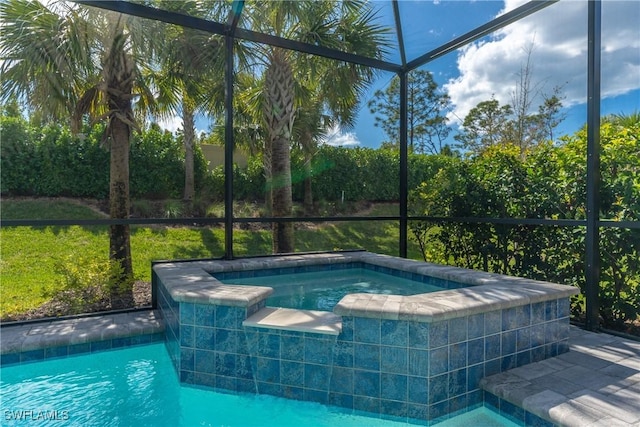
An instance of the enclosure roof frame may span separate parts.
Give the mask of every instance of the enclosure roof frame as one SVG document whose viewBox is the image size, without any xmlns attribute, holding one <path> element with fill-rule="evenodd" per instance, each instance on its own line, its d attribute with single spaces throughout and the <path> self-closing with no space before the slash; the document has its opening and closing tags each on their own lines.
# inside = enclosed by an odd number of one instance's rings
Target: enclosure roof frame
<svg viewBox="0 0 640 427">
<path fill-rule="evenodd" d="M 72 0 L 77 3 L 180 26 L 226 36 L 227 44 L 227 62 L 232 61 L 233 45 L 230 41 L 236 39 L 260 43 L 396 73 L 401 80 L 400 123 L 407 125 L 407 108 L 406 81 L 409 72 L 470 43 L 556 3 L 559 0 L 532 0 L 406 63 L 406 52 L 397 0 L 392 0 L 401 59 L 401 64 L 271 35 L 237 27 L 245 0 L 233 0 L 231 11 L 225 24 L 126 1 L 100 0 Z M 587 280 L 585 293 L 587 297 L 587 327 L 591 330 L 599 329 L 597 315 L 600 268 L 598 260 L 600 247 L 599 238 L 599 227 L 605 226 L 599 217 L 599 171 L 595 169 L 599 166 L 600 93 L 601 65 L 600 55 L 601 19 L 601 0 L 587 0 L 589 5 L 588 28 L 589 57 L 588 62 L 588 81 L 589 101 L 587 119 L 588 136 L 587 141 L 589 149 L 587 167 L 587 216 L 586 220 L 588 232 L 585 255 L 588 266 L 585 272 Z M 401 126 L 400 139 L 400 233 L 399 252 L 402 257 L 407 257 L 407 225 L 409 217 L 407 211 L 408 174 L 407 167 L 407 136 L 406 127 Z M 233 258 L 233 224 L 237 219 L 227 218 L 225 224 L 226 245 L 224 258 Z M 232 188 L 232 167 L 225 169 L 226 190 L 225 203 L 233 200 Z M 228 134 L 225 165 L 231 164 L 233 136 Z M 226 106 L 232 106 L 231 100 L 233 85 L 228 80 Z M 232 124 L 232 115 L 228 112 L 227 125 Z M 232 70 L 227 70 L 227 77 L 233 79 Z M 281 218 L 282 222 L 292 218 Z"/>
</svg>

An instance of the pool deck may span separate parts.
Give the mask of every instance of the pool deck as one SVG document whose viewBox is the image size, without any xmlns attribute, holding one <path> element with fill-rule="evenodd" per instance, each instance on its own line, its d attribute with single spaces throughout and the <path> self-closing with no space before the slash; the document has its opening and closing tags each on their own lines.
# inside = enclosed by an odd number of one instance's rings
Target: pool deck
<svg viewBox="0 0 640 427">
<path fill-rule="evenodd" d="M 572 326 L 570 332 L 570 351 L 559 356 L 497 374 L 483 379 L 480 384 L 483 389 L 500 398 L 557 425 L 581 427 L 596 427 L 640 426 L 640 342 L 605 334 L 588 332 Z"/>
<path fill-rule="evenodd" d="M 557 357 L 517 368 L 483 379 L 481 385 L 487 391 L 505 401 L 509 402 L 557 425 L 582 427 L 597 426 L 640 426 L 640 342 L 611 335 L 588 332 L 572 326 L 570 334 L 570 351 Z M 99 316 L 2 327 L 0 331 L 0 352 L 4 354 L 56 346 L 62 346 L 159 332 L 163 330 L 162 322 L 154 311 L 138 312 Z"/>
</svg>

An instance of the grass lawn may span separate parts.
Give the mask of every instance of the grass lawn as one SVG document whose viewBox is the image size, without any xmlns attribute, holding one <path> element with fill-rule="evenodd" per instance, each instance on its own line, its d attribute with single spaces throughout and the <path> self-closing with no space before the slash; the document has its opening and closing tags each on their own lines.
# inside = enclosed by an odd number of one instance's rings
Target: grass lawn
<svg viewBox="0 0 640 427">
<path fill-rule="evenodd" d="M 0 229 L 0 316 L 22 312 L 40 305 L 49 298 L 45 295 L 54 293 L 62 287 L 62 276 L 55 272 L 56 263 L 95 259 L 102 260 L 107 258 L 109 249 L 108 226 L 79 227 L 48 226 L 44 227 L 13 227 Z M 135 276 L 141 280 L 150 281 L 151 260 L 221 257 L 224 253 L 224 230 L 220 227 L 161 227 L 133 226 L 131 233 L 131 243 Z M 326 224 L 304 227 L 296 231 L 296 251 L 314 251 L 362 248 L 372 252 L 393 255 L 397 255 L 399 234 L 397 221 L 368 222 L 363 221 Z M 95 219 L 105 217 L 93 209 L 74 200 L 56 199 L 12 200 L 0 200 L 1 219 Z M 264 230 L 257 231 L 235 230 L 234 235 L 234 252 L 235 256 L 267 254 L 271 253 L 271 233 Z M 397 205 L 376 205 L 369 215 L 397 215 Z M 422 259 L 416 245 L 409 242 L 409 258 Z"/>
</svg>

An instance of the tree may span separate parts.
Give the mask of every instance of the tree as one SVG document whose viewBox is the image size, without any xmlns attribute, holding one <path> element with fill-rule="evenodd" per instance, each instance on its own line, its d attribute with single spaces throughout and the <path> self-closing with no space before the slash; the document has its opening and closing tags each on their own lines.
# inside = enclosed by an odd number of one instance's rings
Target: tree
<svg viewBox="0 0 640 427">
<path fill-rule="evenodd" d="M 513 111 L 510 105 L 503 105 L 502 107 L 497 99 L 493 98 L 491 100 L 480 102 L 476 107 L 472 108 L 464 120 L 462 126 L 462 131 L 457 135 L 454 138 L 461 143 L 461 148 L 476 154 L 489 147 L 496 145 L 505 141 L 507 125 L 510 117 Z"/>
<path fill-rule="evenodd" d="M 85 116 L 89 115 L 93 121 L 106 121 L 103 142 L 110 150 L 110 217 L 114 219 L 128 219 L 130 209 L 129 188 L 129 153 L 131 133 L 136 128 L 132 100 L 138 96 L 137 106 L 148 106 L 154 101 L 141 78 L 139 68 L 144 58 L 148 58 L 156 43 L 154 39 L 145 37 L 147 33 L 140 28 L 141 21 L 118 14 L 61 2 L 45 5 L 41 3 L 22 0 L 8 0 L 0 5 L 3 24 L 3 39 L 0 47 L 3 97 L 14 96 L 40 113 L 44 119 L 70 119 L 73 130 L 77 132 Z M 117 281 L 125 286 L 120 289 L 112 289 L 112 298 L 122 293 L 131 295 L 133 273 L 130 246 L 130 229 L 128 224 L 110 225 L 110 259 L 116 263 L 121 274 Z"/>
<path fill-rule="evenodd" d="M 562 99 L 565 97 L 561 95 L 561 86 L 557 86 L 553 88 L 552 95 L 544 95 L 544 101 L 538 108 L 538 121 L 540 125 L 540 133 L 539 137 L 542 139 L 546 139 L 553 141 L 555 136 L 554 132 L 557 127 L 566 117 L 566 113 L 562 111 Z"/>
<path fill-rule="evenodd" d="M 263 118 L 267 132 L 266 149 L 271 160 L 271 179 L 267 190 L 272 192 L 272 214 L 276 217 L 290 217 L 293 213 L 290 153 L 291 135 L 295 115 L 294 94 L 294 81 L 292 68 L 288 58 L 287 52 L 279 48 L 273 48 L 268 55 L 268 64 L 265 71 L 264 84 L 264 91 Z M 273 249 L 275 253 L 294 252 L 293 223 L 273 223 Z"/>
<path fill-rule="evenodd" d="M 539 91 L 539 83 L 532 84 L 533 66 L 531 62 L 531 58 L 533 51 L 533 44 L 530 44 L 524 48 L 527 55 L 525 63 L 521 67 L 515 87 L 511 99 L 511 106 L 513 113 L 513 119 L 507 124 L 508 134 L 506 139 L 520 147 L 520 152 L 522 153 L 540 139 L 540 127 L 536 126 L 538 120 L 536 116 L 530 114 L 531 105 Z"/>
<path fill-rule="evenodd" d="M 309 93 L 305 82 L 309 75 L 314 75 L 314 69 L 322 59 L 270 46 L 258 45 L 252 52 L 260 63 L 260 69 L 264 70 L 261 109 L 262 121 L 265 131 L 264 155 L 271 163 L 267 192 L 271 191 L 272 205 L 272 216 L 277 217 L 290 217 L 292 212 L 291 166 L 290 153 L 292 141 L 292 134 L 297 112 L 305 100 L 300 94 Z M 368 3 L 363 1 L 338 2 L 334 1 L 319 2 L 260 2 L 245 10 L 246 17 L 252 20 L 254 28 L 260 31 L 319 45 L 333 47 L 354 53 L 369 52 L 373 49 L 377 57 L 381 55 L 381 43 L 386 30 L 374 24 L 375 14 Z M 273 223 L 273 252 L 290 252 L 294 251 L 293 222 Z M 335 89 L 329 85 L 354 84 L 361 78 L 339 82 L 323 80 L 325 93 Z M 337 97 L 323 105 L 349 105 Z M 347 66 L 352 72 L 358 71 L 357 67 Z M 344 100 L 349 97 L 343 92 Z"/>
<path fill-rule="evenodd" d="M 449 133 L 448 120 L 444 113 L 450 105 L 450 99 L 447 93 L 439 89 L 430 72 L 423 70 L 418 70 L 408 74 L 408 143 L 410 151 L 414 152 L 436 154 L 444 148 L 445 141 Z M 399 142 L 400 110 L 400 80 L 396 75 L 385 90 L 376 90 L 373 99 L 369 101 L 368 106 L 372 114 L 376 114 L 375 121 L 375 126 L 382 128 L 389 138 L 389 142 L 393 144 Z"/>
<path fill-rule="evenodd" d="M 518 146 L 506 143 L 486 147 L 478 154 L 444 167 L 435 175 L 410 192 L 412 215 L 434 217 L 521 218 L 584 219 L 586 214 L 586 159 L 587 131 L 585 127 L 571 135 L 562 136 L 557 142 L 545 141 L 530 148 L 527 156 L 521 157 Z M 450 263 L 459 266 L 572 285 L 585 289 L 585 227 L 550 227 L 545 225 L 438 222 L 430 220 L 415 220 L 410 222 L 410 228 L 421 249 L 426 260 Z M 600 131 L 601 159 L 600 218 L 615 221 L 637 222 L 640 218 L 640 119 L 637 114 L 603 118 Z M 621 227 L 601 227 L 600 252 L 600 312 L 605 326 L 622 329 L 627 321 L 637 320 L 640 306 L 640 230 Z M 572 314 L 579 317 L 584 296 L 574 298 Z"/>
<path fill-rule="evenodd" d="M 554 86 L 551 95 L 546 94 L 541 91 L 541 82 L 532 83 L 533 67 L 531 60 L 533 49 L 533 42 L 524 49 L 527 55 L 526 60 L 521 67 L 511 98 L 511 104 L 500 106 L 499 101 L 492 97 L 491 100 L 481 102 L 468 113 L 462 125 L 462 131 L 454 138 L 461 143 L 461 147 L 476 155 L 482 151 L 496 144 L 513 144 L 519 148 L 520 155 L 524 157 L 529 150 L 546 140 L 553 140 L 555 128 L 564 120 L 565 115 L 562 111 L 562 86 Z M 532 111 L 532 106 L 538 97 L 544 98 L 542 102 L 538 107 L 537 113 Z"/>
<path fill-rule="evenodd" d="M 194 164 L 194 150 L 196 142 L 195 127 L 195 113 L 204 109 L 207 104 L 214 102 L 222 103 L 222 82 L 220 78 L 224 69 L 223 44 L 219 37 L 200 31 L 172 25 L 159 24 L 156 28 L 157 36 L 166 40 L 159 59 L 160 65 L 157 69 L 149 70 L 146 76 L 154 82 L 158 95 L 159 107 L 155 114 L 161 116 L 180 114 L 182 119 L 182 136 L 185 154 L 185 177 L 183 197 L 184 201 L 192 201 L 195 195 Z M 181 2 L 160 0 L 157 6 L 163 9 L 198 17 L 219 19 L 221 2 Z M 215 91 L 217 96 L 211 96 Z"/>
<path fill-rule="evenodd" d="M 313 210 L 312 162 L 319 149 L 319 145 L 331 128 L 338 127 L 346 130 L 354 125 L 359 104 L 374 75 L 372 68 L 315 57 L 299 71 L 308 73 L 299 80 L 301 94 L 293 130 L 295 139 L 302 151 L 304 158 L 304 206 L 306 214 Z M 358 8 L 344 8 L 340 16 L 341 39 L 347 42 L 363 56 L 377 57 L 385 44 L 381 37 L 384 33 L 383 29 L 372 25 L 373 14 L 357 7 Z M 308 42 L 315 42 L 312 37 Z"/>
<path fill-rule="evenodd" d="M 294 139 L 297 143 L 304 157 L 304 196 L 303 203 L 305 214 L 311 214 L 313 210 L 312 170 L 312 161 L 318 149 L 319 140 L 326 135 L 327 129 L 331 128 L 335 122 L 332 117 L 324 113 L 323 107 L 321 99 L 322 94 L 321 90 L 315 90 L 312 95 L 305 100 L 298 110 L 294 128 Z M 315 86 L 319 89 L 320 85 Z"/>
</svg>

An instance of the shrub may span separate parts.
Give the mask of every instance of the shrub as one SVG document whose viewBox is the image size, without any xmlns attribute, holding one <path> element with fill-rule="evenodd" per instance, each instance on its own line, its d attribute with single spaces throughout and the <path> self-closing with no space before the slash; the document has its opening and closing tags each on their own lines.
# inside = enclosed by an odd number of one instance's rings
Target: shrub
<svg viewBox="0 0 640 427">
<path fill-rule="evenodd" d="M 488 148 L 477 156 L 453 163 L 436 174 L 433 179 L 422 184 L 410 194 L 412 213 L 416 215 L 454 217 L 584 219 L 586 211 L 586 128 L 563 138 L 559 145 L 539 144 L 523 158 L 514 147 L 502 145 Z M 429 240 L 437 239 L 444 253 L 440 259 L 459 266 L 574 285 L 584 292 L 586 284 L 585 261 L 586 233 L 584 227 L 571 227 L 454 223 L 435 224 L 429 221 L 412 221 L 410 227 L 426 259 L 440 256 L 429 251 L 433 246 Z M 630 228 L 600 227 L 600 313 L 604 326 L 620 329 L 626 322 L 636 320 L 640 312 L 640 230 Z M 624 126 L 604 123 L 601 129 L 601 160 L 600 219 L 636 222 L 640 219 L 640 123 Z M 584 297 L 573 298 L 572 314 L 582 316 L 584 309 Z"/>
<path fill-rule="evenodd" d="M 182 202 L 178 200 L 167 200 L 164 205 L 164 217 L 167 218 L 174 219 L 182 217 L 184 209 Z"/>
<path fill-rule="evenodd" d="M 54 271 L 61 276 L 63 284 L 60 291 L 54 295 L 45 293 L 44 297 L 53 298 L 65 306 L 64 314 L 78 314 L 92 311 L 91 306 L 98 303 L 106 304 L 112 294 L 121 291 L 117 278 L 122 276 L 122 267 L 117 263 L 106 260 L 73 256 L 66 259 L 57 261 L 54 267 Z"/>
<path fill-rule="evenodd" d="M 0 179 L 1 183 L 0 191 L 4 194 L 30 195 L 34 193 L 36 178 L 35 172 L 37 167 L 36 154 L 36 148 L 33 142 L 32 134 L 25 120 L 19 117 L 6 117 L 2 116 L 0 119 L 0 136 L 2 140 L 0 147 L 1 175 Z"/>
</svg>

